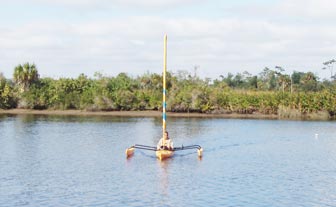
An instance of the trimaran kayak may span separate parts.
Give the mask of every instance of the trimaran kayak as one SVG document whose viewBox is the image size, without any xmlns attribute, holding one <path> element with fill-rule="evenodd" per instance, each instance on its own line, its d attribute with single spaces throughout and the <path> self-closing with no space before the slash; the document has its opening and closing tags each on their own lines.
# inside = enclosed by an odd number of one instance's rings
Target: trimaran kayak
<svg viewBox="0 0 336 207">
<path fill-rule="evenodd" d="M 199 157 L 202 157 L 203 150 L 201 146 L 197 145 L 192 145 L 179 147 L 175 147 L 171 150 L 158 149 L 155 147 L 145 145 L 135 144 L 135 145 L 130 147 L 126 149 L 126 156 L 129 157 L 133 155 L 135 150 L 135 149 L 148 150 L 154 151 L 156 152 L 156 156 L 159 160 L 163 160 L 169 158 L 173 156 L 175 151 L 183 150 L 196 149 Z M 167 58 L 167 35 L 165 35 L 164 38 L 164 57 L 163 78 L 163 106 L 162 119 L 163 137 L 166 130 L 166 120 L 167 116 L 166 115 L 166 78 Z"/>
</svg>

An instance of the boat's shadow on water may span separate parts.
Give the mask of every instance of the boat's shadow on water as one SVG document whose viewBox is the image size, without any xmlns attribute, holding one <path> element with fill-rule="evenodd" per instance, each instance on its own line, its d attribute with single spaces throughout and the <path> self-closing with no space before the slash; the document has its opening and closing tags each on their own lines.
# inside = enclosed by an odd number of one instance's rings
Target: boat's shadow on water
<svg viewBox="0 0 336 207">
<path fill-rule="evenodd" d="M 150 158 L 156 158 L 154 151 L 153 152 L 149 152 L 140 151 L 136 152 L 140 154 L 143 156 Z M 154 154 L 152 155 L 148 153 L 150 153 Z"/>
<path fill-rule="evenodd" d="M 173 156 L 173 158 L 176 157 L 182 157 L 191 156 L 196 154 L 197 156 L 197 152 L 196 151 L 194 152 L 175 152 Z M 153 155 L 148 153 L 148 152 L 141 151 L 137 151 L 138 154 L 142 154 L 140 155 L 146 157 L 151 158 L 155 158 L 156 160 L 156 157 L 154 153 Z"/>
</svg>

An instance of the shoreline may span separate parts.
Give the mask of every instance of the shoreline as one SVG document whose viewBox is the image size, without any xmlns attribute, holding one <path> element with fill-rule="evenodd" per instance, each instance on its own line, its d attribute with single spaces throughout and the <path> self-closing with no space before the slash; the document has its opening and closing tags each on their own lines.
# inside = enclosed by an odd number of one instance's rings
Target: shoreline
<svg viewBox="0 0 336 207">
<path fill-rule="evenodd" d="M 162 117 L 162 112 L 160 111 L 146 110 L 148 111 L 95 111 L 73 110 L 43 110 L 21 109 L 10 109 L 6 110 L 0 109 L 0 115 L 36 115 L 69 116 L 89 116 L 122 117 Z M 335 117 L 331 117 L 321 116 L 317 113 L 306 114 L 305 116 L 280 116 L 276 114 L 268 114 L 256 113 L 250 114 L 228 113 L 199 113 L 191 112 L 193 113 L 177 112 L 167 112 L 167 117 L 182 118 L 216 118 L 239 119 L 243 119 L 276 120 L 284 120 L 307 121 L 335 121 Z"/>
<path fill-rule="evenodd" d="M 73 116 L 97 116 L 132 117 L 161 117 L 163 112 L 150 110 L 148 111 L 94 111 L 96 112 L 77 110 L 40 110 L 18 109 L 10 109 L 8 110 L 0 110 L 0 115 L 50 115 Z M 236 113 L 228 114 L 216 114 L 194 113 L 187 113 L 171 112 L 167 112 L 167 116 L 170 117 L 193 118 L 230 118 L 253 119 L 279 119 L 278 115 L 270 114 L 268 115 L 256 113 L 257 114 L 240 114 Z"/>
</svg>

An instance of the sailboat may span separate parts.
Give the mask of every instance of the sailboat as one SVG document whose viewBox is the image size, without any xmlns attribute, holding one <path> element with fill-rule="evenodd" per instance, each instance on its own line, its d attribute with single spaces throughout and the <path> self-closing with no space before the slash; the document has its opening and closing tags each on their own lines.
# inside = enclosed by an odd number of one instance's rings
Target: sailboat
<svg viewBox="0 0 336 207">
<path fill-rule="evenodd" d="M 134 145 L 126 149 L 126 156 L 129 157 L 133 155 L 136 148 L 137 149 L 156 151 L 156 156 L 159 160 L 163 160 L 169 158 L 173 156 L 175 151 L 193 149 L 197 149 L 198 156 L 202 158 L 203 151 L 202 147 L 198 145 L 192 145 L 179 147 L 175 147 L 171 150 L 162 149 L 158 149 L 155 147 L 137 144 Z M 162 114 L 162 137 L 166 131 L 166 117 L 167 119 L 166 110 L 166 105 L 167 107 L 166 100 L 166 96 L 167 92 L 166 87 L 166 80 L 167 60 L 167 35 L 164 35 L 164 54 L 163 81 L 163 94 L 162 107 L 163 105 Z"/>
<path fill-rule="evenodd" d="M 163 96 L 162 105 L 163 106 L 162 113 L 162 137 L 164 137 L 164 134 L 166 130 L 166 105 L 167 107 L 166 100 L 166 77 L 167 59 L 167 35 L 165 35 L 164 38 L 164 57 L 163 78 L 163 93 L 162 98 Z M 161 160 L 168 158 L 173 156 L 174 152 L 173 150 L 169 150 L 161 149 L 156 151 L 156 157 Z"/>
</svg>

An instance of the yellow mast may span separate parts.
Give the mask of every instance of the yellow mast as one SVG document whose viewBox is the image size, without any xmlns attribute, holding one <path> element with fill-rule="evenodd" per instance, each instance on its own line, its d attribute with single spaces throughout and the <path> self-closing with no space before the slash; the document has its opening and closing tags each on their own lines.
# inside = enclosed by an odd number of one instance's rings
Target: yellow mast
<svg viewBox="0 0 336 207">
<path fill-rule="evenodd" d="M 164 59 L 163 76 L 163 110 L 162 119 L 163 137 L 166 130 L 166 98 L 166 78 L 167 60 L 167 35 L 164 35 Z"/>
</svg>

